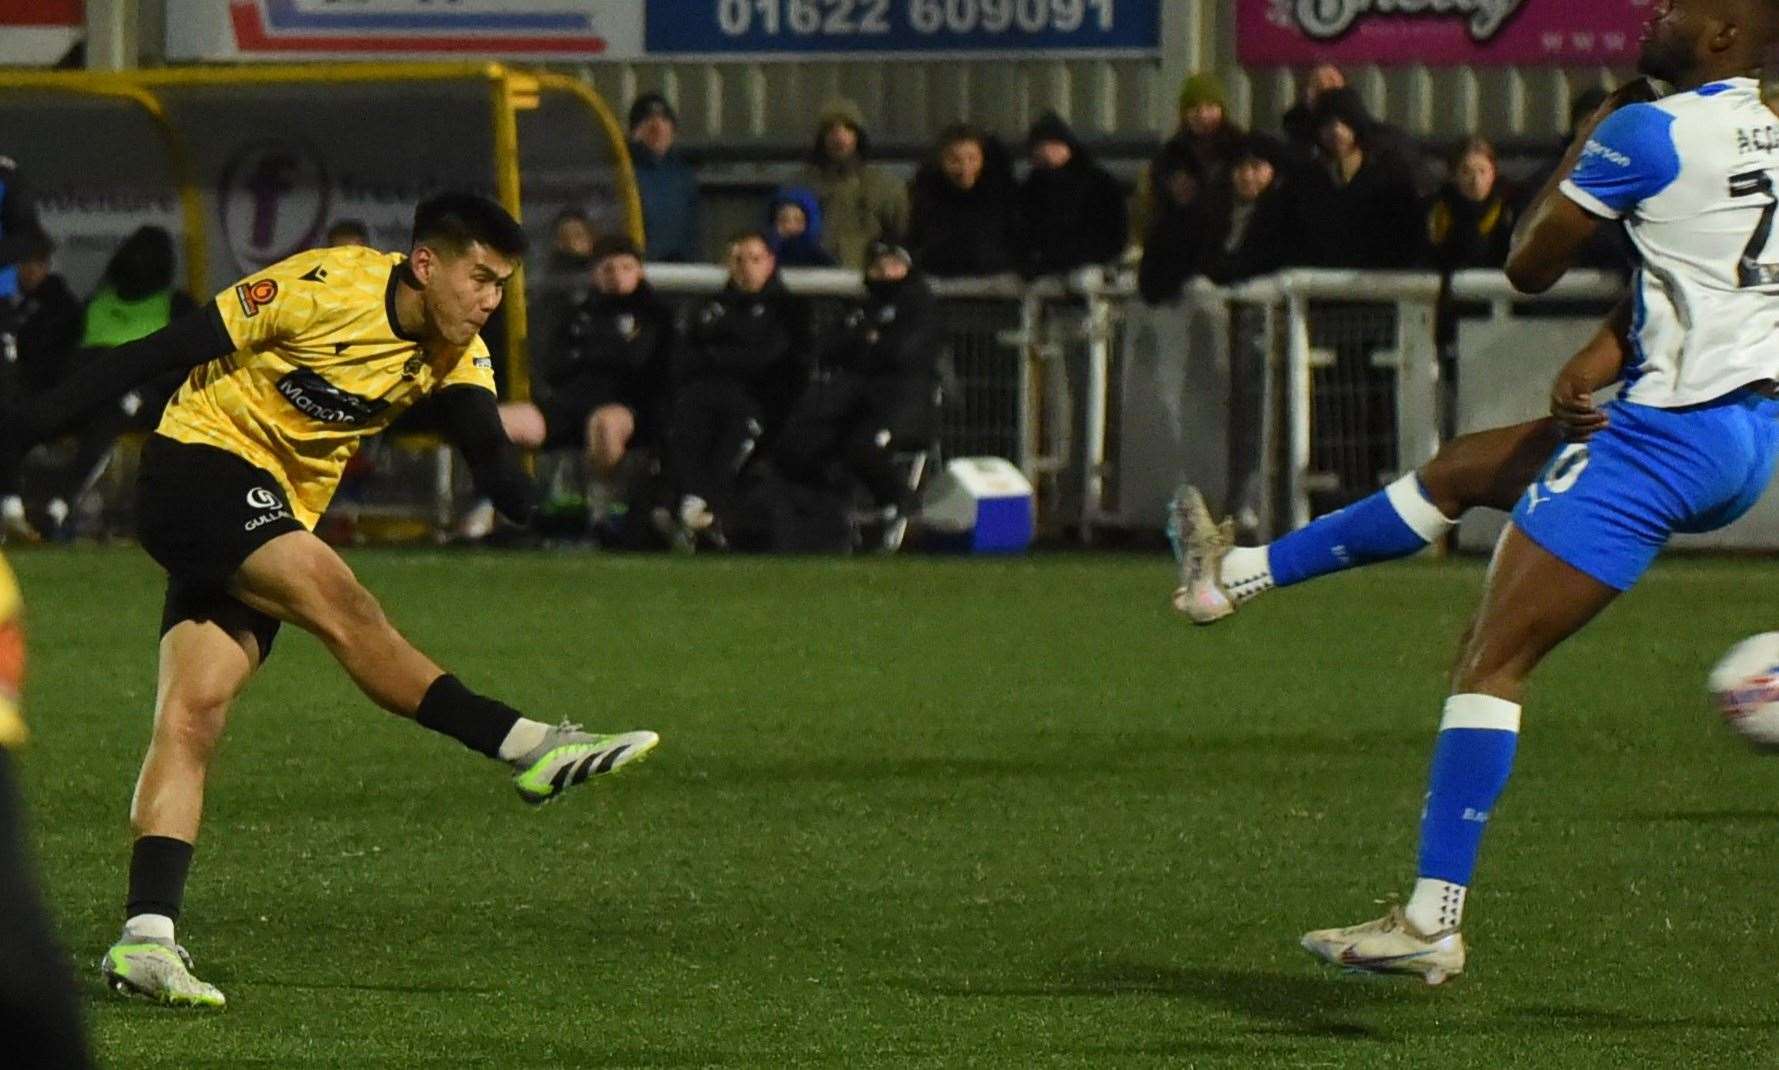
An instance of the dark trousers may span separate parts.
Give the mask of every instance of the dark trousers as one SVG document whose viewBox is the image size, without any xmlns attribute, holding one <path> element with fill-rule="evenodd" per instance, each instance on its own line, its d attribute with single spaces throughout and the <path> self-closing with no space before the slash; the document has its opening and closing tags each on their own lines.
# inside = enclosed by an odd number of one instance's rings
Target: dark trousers
<svg viewBox="0 0 1779 1070">
<path fill-rule="evenodd" d="M 23 1058 L 22 1064 L 52 1070 L 84 1070 L 91 1065 L 67 954 L 56 938 L 29 859 L 22 826 L 22 812 L 9 755 L 0 748 L 0 905 L 0 995 L 0 1034 L 13 1058 Z"/>
<path fill-rule="evenodd" d="M 860 481 L 880 506 L 894 505 L 907 511 L 913 505 L 913 493 L 895 462 L 896 452 L 924 448 L 929 431 L 932 386 L 919 378 L 866 378 L 841 375 L 813 386 L 795 409 L 772 454 L 780 470 L 797 482 L 820 484 L 837 464 Z"/>
<path fill-rule="evenodd" d="M 755 450 L 763 431 L 764 409 L 745 384 L 732 380 L 707 379 L 694 381 L 683 388 L 675 399 L 668 437 L 669 464 L 678 494 L 701 497 L 719 516 L 735 507 L 740 473 Z"/>
</svg>

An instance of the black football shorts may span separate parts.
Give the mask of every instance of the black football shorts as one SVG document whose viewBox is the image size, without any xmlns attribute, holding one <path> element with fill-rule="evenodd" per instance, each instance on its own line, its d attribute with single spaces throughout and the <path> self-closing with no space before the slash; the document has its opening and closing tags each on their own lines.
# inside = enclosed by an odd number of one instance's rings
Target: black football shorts
<svg viewBox="0 0 1779 1070">
<path fill-rule="evenodd" d="M 308 529 L 295 518 L 281 485 L 271 474 L 226 450 L 212 446 L 182 443 L 157 434 L 150 436 L 143 449 L 137 489 L 136 515 L 138 540 L 151 557 L 167 571 L 169 578 L 160 635 L 184 620 L 212 621 L 232 632 L 248 630 L 258 639 L 261 659 L 268 655 L 280 622 L 243 604 L 226 592 L 229 581 L 253 552 L 277 536 Z"/>
</svg>

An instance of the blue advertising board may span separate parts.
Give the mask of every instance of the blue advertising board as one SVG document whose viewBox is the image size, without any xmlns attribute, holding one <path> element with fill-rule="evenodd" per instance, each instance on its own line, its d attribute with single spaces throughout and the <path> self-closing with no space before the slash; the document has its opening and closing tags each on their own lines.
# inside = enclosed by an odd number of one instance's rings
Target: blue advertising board
<svg viewBox="0 0 1779 1070">
<path fill-rule="evenodd" d="M 693 55 L 759 59 L 793 59 L 821 55 L 978 55 L 1089 54 L 1152 55 L 1160 52 L 1160 0 L 647 0 L 645 11 L 645 51 L 652 56 Z"/>
</svg>

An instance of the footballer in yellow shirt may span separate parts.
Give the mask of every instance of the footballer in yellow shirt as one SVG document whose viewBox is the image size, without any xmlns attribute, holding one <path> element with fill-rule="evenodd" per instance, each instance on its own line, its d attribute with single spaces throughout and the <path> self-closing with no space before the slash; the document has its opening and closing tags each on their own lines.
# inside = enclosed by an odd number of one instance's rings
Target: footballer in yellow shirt
<svg viewBox="0 0 1779 1070">
<path fill-rule="evenodd" d="M 323 513 L 359 440 L 386 428 L 415 402 L 455 384 L 495 391 L 492 361 L 483 340 L 474 336 L 465 348 L 443 347 L 430 351 L 398 324 L 392 303 L 407 270 L 406 256 L 346 246 L 300 253 L 234 286 L 217 297 L 216 306 L 235 351 L 195 368 L 167 406 L 157 433 L 177 442 L 220 447 L 273 474 L 301 524 L 310 528 Z"/>
<path fill-rule="evenodd" d="M 130 811 L 134 832 L 123 933 L 102 961 L 104 979 L 120 992 L 179 1006 L 222 1007 L 224 994 L 198 977 L 174 936 L 201 818 L 207 771 L 232 704 L 267 657 L 281 621 L 313 633 L 375 704 L 510 765 L 520 798 L 540 804 L 593 777 L 614 772 L 648 753 L 659 740 L 649 731 L 604 735 L 530 718 L 465 686 L 404 639 L 340 557 L 309 530 L 329 503 L 352 450 L 421 398 L 431 398 L 448 437 L 463 453 L 479 488 L 508 518 L 523 524 L 535 515 L 536 491 L 501 426 L 488 353 L 477 334 L 497 308 L 527 246 L 524 231 L 501 206 L 477 195 L 445 192 L 417 206 L 410 251 L 395 256 L 358 248 L 305 252 L 240 281 L 204 308 L 84 366 L 24 412 L 0 411 L 0 450 L 16 451 L 148 378 L 176 369 L 190 372 L 143 449 L 136 510 L 138 539 L 170 576 L 161 621 L 160 670 L 154 729 Z"/>
</svg>

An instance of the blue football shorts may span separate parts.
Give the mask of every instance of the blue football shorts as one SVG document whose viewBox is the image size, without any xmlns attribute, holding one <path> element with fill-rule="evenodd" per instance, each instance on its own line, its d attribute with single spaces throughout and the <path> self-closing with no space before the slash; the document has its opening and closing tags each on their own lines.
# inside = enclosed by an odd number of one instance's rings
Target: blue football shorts
<svg viewBox="0 0 1779 1070">
<path fill-rule="evenodd" d="M 1557 558 L 1620 592 L 1634 585 L 1672 534 L 1713 531 L 1731 523 L 1750 509 L 1767 486 L 1779 455 L 1779 401 L 1745 389 L 1693 407 L 1664 409 L 1615 400 L 1605 407 L 1610 424 L 1586 442 L 1562 445 L 1513 510 L 1513 521 L 1529 538 Z"/>
</svg>

